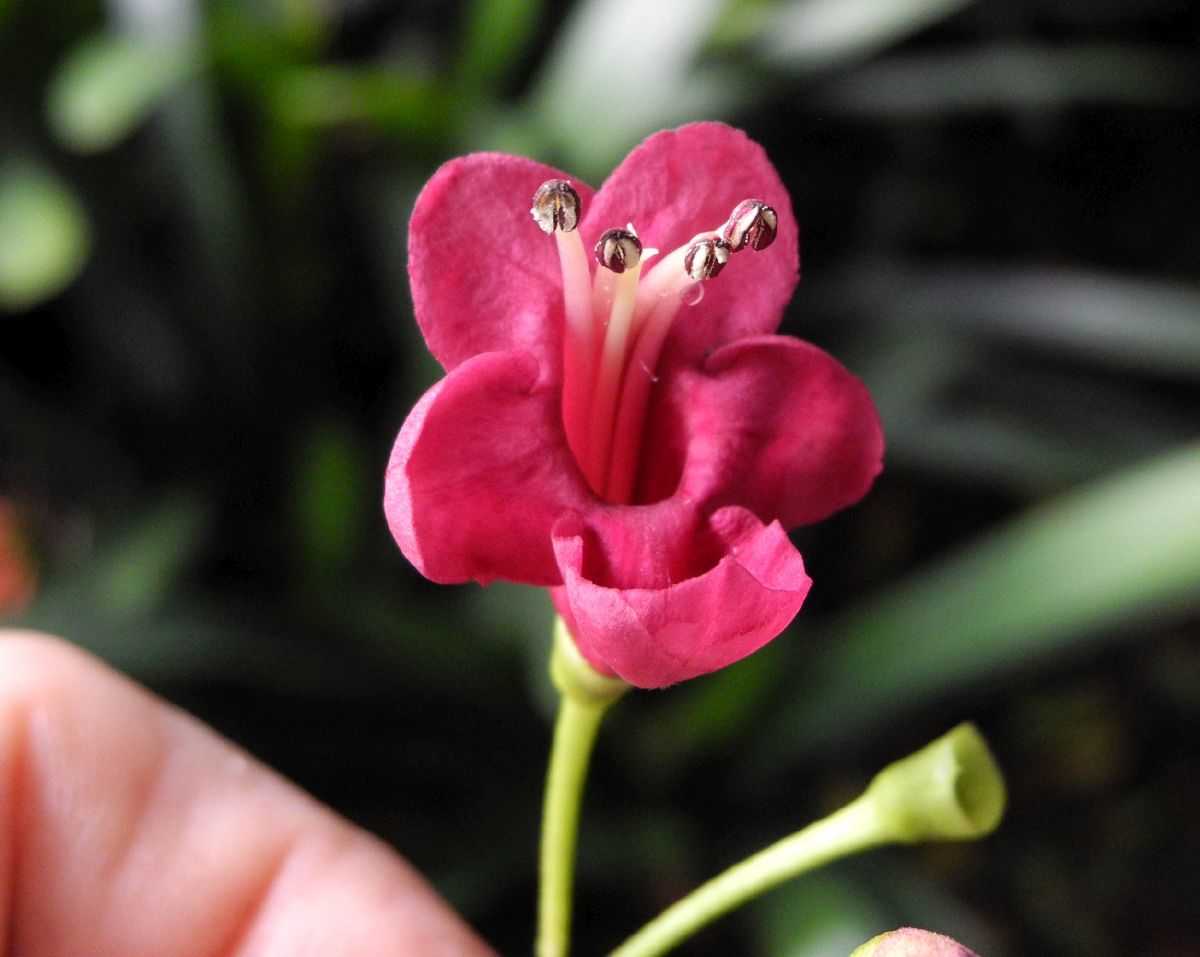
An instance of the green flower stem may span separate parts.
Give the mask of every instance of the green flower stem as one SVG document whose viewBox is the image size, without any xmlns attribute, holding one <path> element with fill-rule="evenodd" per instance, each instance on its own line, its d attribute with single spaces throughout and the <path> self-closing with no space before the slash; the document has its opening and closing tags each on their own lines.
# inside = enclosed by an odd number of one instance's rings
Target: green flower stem
<svg viewBox="0 0 1200 957">
<path fill-rule="evenodd" d="M 598 674 L 579 653 L 560 618 L 556 623 L 551 666 L 552 679 L 561 696 L 551 752 L 543 810 L 537 940 L 535 947 L 536 957 L 568 957 L 575 857 L 580 807 L 588 764 L 599 725 L 606 711 L 630 687 L 622 681 Z"/>
<path fill-rule="evenodd" d="M 834 860 L 887 842 L 891 835 L 872 804 L 864 795 L 842 809 L 731 867 L 670 907 L 615 950 L 609 957 L 655 957 L 665 953 L 718 917 L 783 882 Z"/>
<path fill-rule="evenodd" d="M 539 921 L 536 957 L 564 957 L 568 954 L 575 852 L 581 797 L 592 745 L 607 705 L 585 704 L 562 698 L 556 723 L 543 810 L 540 869 Z"/>
<path fill-rule="evenodd" d="M 913 843 L 924 840 L 968 840 L 988 834 L 1000 823 L 1006 799 L 1003 777 L 983 738 L 972 724 L 962 724 L 923 748 L 878 772 L 862 795 L 843 808 L 723 872 L 662 913 L 613 952 L 609 957 L 658 957 L 719 916 L 787 880 L 839 858 L 887 843 Z"/>
</svg>

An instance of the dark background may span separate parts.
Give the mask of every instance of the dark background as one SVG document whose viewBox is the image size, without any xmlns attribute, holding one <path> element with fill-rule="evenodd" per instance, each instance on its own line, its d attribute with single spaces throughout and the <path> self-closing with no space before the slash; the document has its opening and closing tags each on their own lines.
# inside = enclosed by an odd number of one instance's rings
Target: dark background
<svg viewBox="0 0 1200 957">
<path fill-rule="evenodd" d="M 200 716 L 407 854 L 503 954 L 528 953 L 533 919 L 537 825 L 552 702 L 544 675 L 551 610 L 537 589 L 430 586 L 391 543 L 380 509 L 383 466 L 406 409 L 439 374 L 417 334 L 405 285 L 404 235 L 413 196 L 438 163 L 472 149 L 507 149 L 567 168 L 595 185 L 648 132 L 694 118 L 726 119 L 764 143 L 790 189 L 801 225 L 804 278 L 783 327 L 835 353 L 873 388 L 890 441 L 885 473 L 863 504 L 796 536 L 816 585 L 793 628 L 763 652 L 717 676 L 623 700 L 602 733 L 583 820 L 577 953 L 599 955 L 702 879 L 852 797 L 875 770 L 967 718 L 980 723 L 1008 776 L 1011 806 L 1000 832 L 982 842 L 877 852 L 789 885 L 712 927 L 679 953 L 841 957 L 878 931 L 913 923 L 955 935 L 985 956 L 1200 954 L 1200 760 L 1200 110 L 1200 7 L 1184 0 L 837 0 L 386 3 L 373 0 L 0 1 L 0 617 L 65 634 Z"/>
</svg>

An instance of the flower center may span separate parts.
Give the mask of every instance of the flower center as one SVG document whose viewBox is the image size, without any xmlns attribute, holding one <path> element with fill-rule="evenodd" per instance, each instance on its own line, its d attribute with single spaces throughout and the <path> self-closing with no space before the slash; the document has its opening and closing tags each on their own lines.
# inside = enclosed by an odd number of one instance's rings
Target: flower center
<svg viewBox="0 0 1200 957">
<path fill-rule="evenodd" d="M 582 215 L 580 197 L 566 180 L 551 180 L 536 191 L 530 213 L 542 230 L 555 236 L 562 274 L 565 324 L 563 340 L 563 419 L 568 445 L 594 493 L 608 502 L 626 505 L 633 500 L 639 469 L 646 413 L 662 348 L 674 319 L 683 306 L 698 303 L 703 295 L 702 283 L 716 278 L 731 255 L 744 249 L 762 250 L 774 240 L 778 222 L 775 210 L 758 199 L 740 202 L 724 225 L 698 234 L 688 243 L 658 258 L 650 269 L 643 268 L 660 251 L 643 247 L 633 225 L 606 230 L 594 248 L 594 274 L 577 227 Z"/>
</svg>

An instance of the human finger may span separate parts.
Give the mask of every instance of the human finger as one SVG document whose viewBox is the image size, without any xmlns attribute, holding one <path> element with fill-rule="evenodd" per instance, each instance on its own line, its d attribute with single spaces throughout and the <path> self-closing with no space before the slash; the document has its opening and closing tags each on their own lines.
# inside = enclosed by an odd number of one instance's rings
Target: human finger
<svg viewBox="0 0 1200 957">
<path fill-rule="evenodd" d="M 343 820 L 196 721 L 64 642 L 30 633 L 0 633 L 0 956 L 8 940 L 8 957 L 248 957 L 320 955 L 324 957 L 484 957 L 492 953 L 452 912 L 413 869 L 381 842 Z"/>
</svg>

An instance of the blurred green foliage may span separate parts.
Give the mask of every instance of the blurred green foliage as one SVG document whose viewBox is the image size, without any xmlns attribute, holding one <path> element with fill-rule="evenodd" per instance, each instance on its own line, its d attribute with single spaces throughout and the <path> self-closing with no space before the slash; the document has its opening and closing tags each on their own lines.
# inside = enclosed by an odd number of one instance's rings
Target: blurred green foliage
<svg viewBox="0 0 1200 957">
<path fill-rule="evenodd" d="M 47 93 L 47 122 L 54 134 L 66 148 L 79 152 L 94 152 L 111 148 L 144 123 L 154 108 L 199 65 L 191 51 L 145 39 L 103 33 L 82 42 L 60 66 Z"/>
<path fill-rule="evenodd" d="M 49 170 L 29 162 L 10 160 L 0 167 L 0 308 L 11 310 L 24 309 L 58 293 L 75 279 L 87 256 L 91 240 L 91 233 L 86 213 L 71 189 Z"/>
<path fill-rule="evenodd" d="M 580 954 L 601 952 L 698 881 L 838 804 L 883 765 L 967 717 L 983 726 L 1011 780 L 1010 818 L 981 846 L 875 854 L 790 886 L 703 934 L 680 953 L 844 954 L 872 934 L 906 923 L 936 927 L 988 955 L 1172 955 L 1195 950 L 1200 770 L 1200 178 L 1200 9 L 1176 0 L 804 0 L 351 2 L 74 0 L 61 6 L 0 3 L 0 495 L 15 507 L 39 565 L 40 594 L 16 622 L 61 632 L 196 712 L 404 851 L 506 954 L 528 949 L 547 708 L 548 601 L 536 589 L 429 586 L 391 545 L 378 505 L 387 450 L 408 407 L 437 374 L 413 323 L 403 269 L 405 224 L 415 191 L 442 160 L 474 148 L 525 152 L 596 182 L 647 132 L 688 119 L 725 118 L 764 143 L 790 187 L 802 227 L 805 277 L 784 327 L 835 352 L 872 387 L 889 433 L 888 469 L 866 502 L 797 538 L 816 586 L 795 626 L 765 651 L 717 676 L 622 702 L 601 742 L 581 838 Z"/>
</svg>

